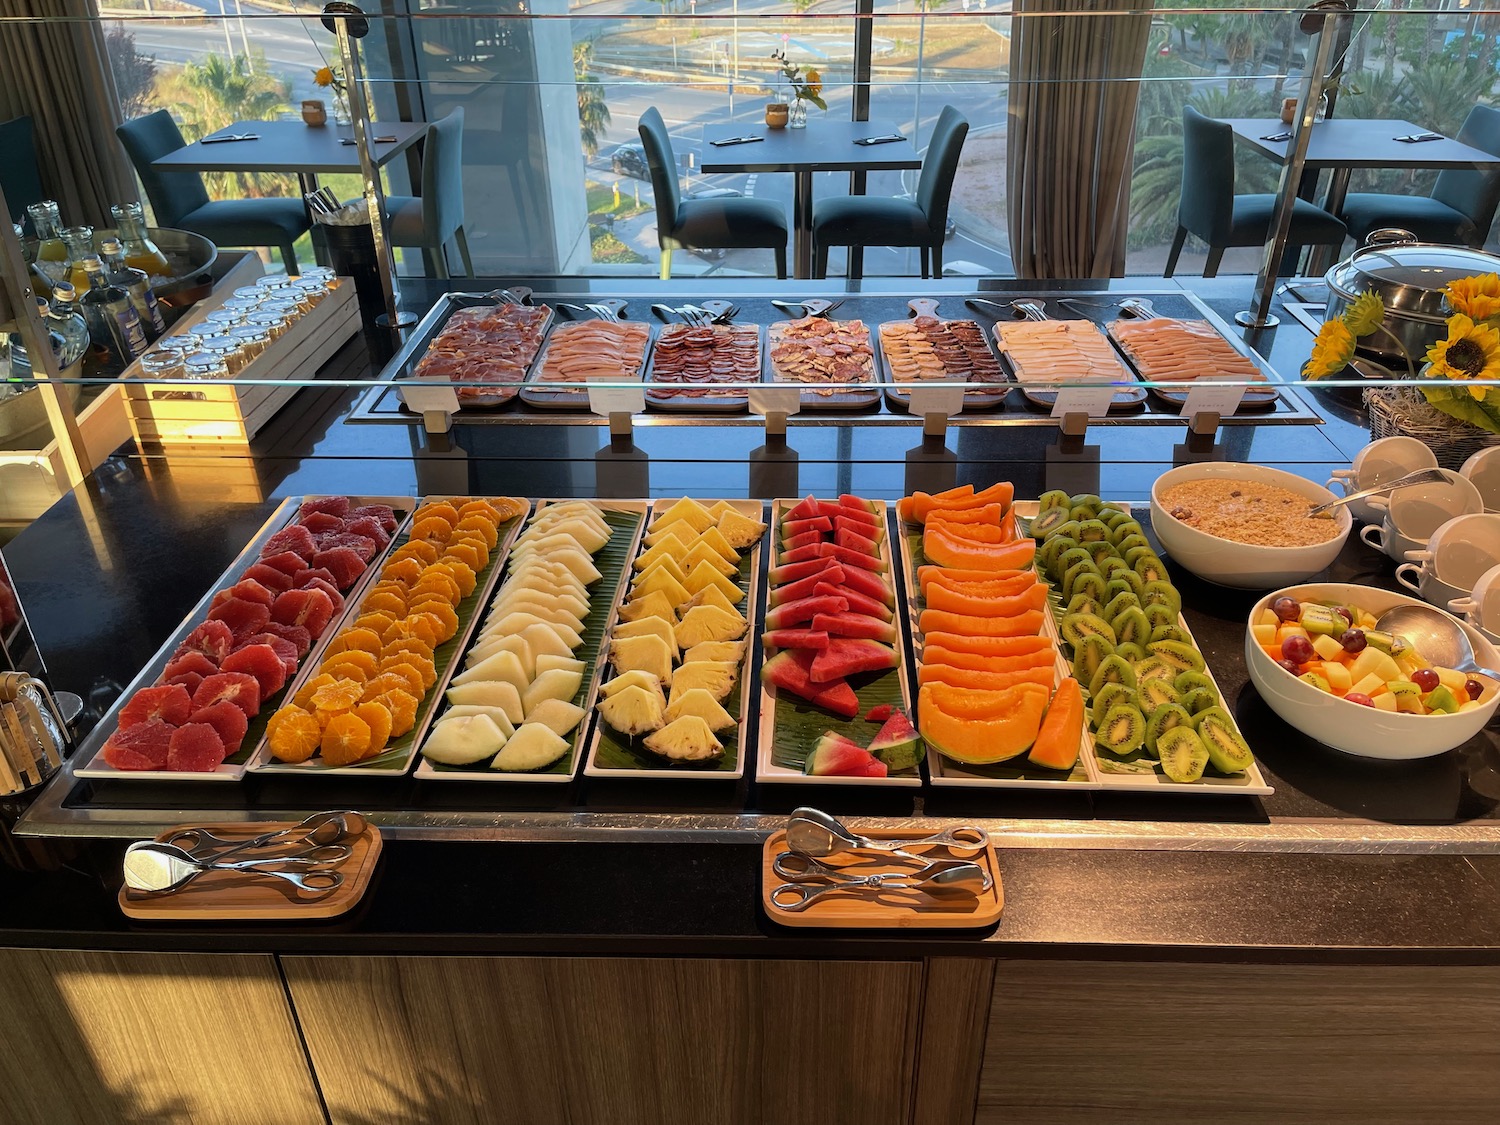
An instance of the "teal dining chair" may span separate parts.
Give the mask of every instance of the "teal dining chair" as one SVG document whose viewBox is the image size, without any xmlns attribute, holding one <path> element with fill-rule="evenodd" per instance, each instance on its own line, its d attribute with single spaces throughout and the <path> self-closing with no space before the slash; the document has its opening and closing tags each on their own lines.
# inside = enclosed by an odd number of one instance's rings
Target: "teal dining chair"
<svg viewBox="0 0 1500 1125">
<path fill-rule="evenodd" d="M 649 168 L 655 200 L 659 246 L 661 250 L 661 280 L 669 279 L 673 249 L 715 249 L 772 248 L 778 277 L 785 279 L 788 227 L 785 212 L 781 205 L 764 200 L 739 198 L 683 199 L 678 181 L 677 168 L 667 128 L 656 107 L 649 108 L 640 119 L 638 129 Z"/>
<path fill-rule="evenodd" d="M 306 207 L 302 200 L 280 197 L 249 199 L 210 200 L 200 174 L 190 171 L 167 171 L 154 167 L 152 162 L 186 145 L 175 121 L 166 110 L 159 110 L 120 125 L 116 131 L 140 179 L 158 225 L 192 231 L 223 247 L 278 247 L 287 273 L 299 272 L 293 243 L 312 226 Z"/>
<path fill-rule="evenodd" d="M 1369 234 L 1381 228 L 1398 228 L 1412 232 L 1420 241 L 1467 245 L 1476 249 L 1485 245 L 1500 199 L 1500 168 L 1474 169 L 1445 169 L 1438 174 L 1430 196 L 1413 196 L 1382 193 L 1350 193 L 1338 211 L 1351 236 L 1362 245 Z M 1478 104 L 1470 110 L 1456 140 L 1491 154 L 1500 155 L 1500 110 Z"/>
<path fill-rule="evenodd" d="M 421 196 L 386 196 L 387 233 L 391 246 L 422 249 L 429 272 L 444 280 L 450 277 L 446 245 L 451 240 L 456 243 L 466 276 L 473 277 L 474 271 L 466 238 L 462 172 L 462 152 L 465 112 L 461 105 L 427 128 L 422 159 Z"/>
<path fill-rule="evenodd" d="M 919 247 L 921 251 L 921 277 L 942 277 L 942 257 L 952 188 L 962 150 L 969 128 L 966 118 L 952 106 L 944 106 L 931 135 L 913 199 L 860 196 L 840 196 L 817 202 L 813 208 L 812 231 L 816 258 L 814 277 L 825 278 L 830 246 L 863 247 L 874 246 Z"/>
<path fill-rule="evenodd" d="M 1232 126 L 1206 116 L 1190 106 L 1183 107 L 1183 163 L 1177 227 L 1163 276 L 1172 277 L 1188 233 L 1197 236 L 1210 246 L 1203 275 L 1207 279 L 1216 276 L 1225 248 L 1259 246 L 1267 242 L 1276 206 L 1275 194 L 1235 194 L 1234 142 Z M 1303 246 L 1324 244 L 1339 247 L 1347 229 L 1339 219 L 1306 200 L 1296 199 L 1287 242 L 1288 260 L 1293 262 Z"/>
<path fill-rule="evenodd" d="M 30 116 L 22 116 L 0 124 L 0 185 L 3 189 L 13 222 L 23 222 L 26 218 L 25 209 L 27 205 L 40 201 L 44 198 L 36 153 L 34 122 Z"/>
</svg>

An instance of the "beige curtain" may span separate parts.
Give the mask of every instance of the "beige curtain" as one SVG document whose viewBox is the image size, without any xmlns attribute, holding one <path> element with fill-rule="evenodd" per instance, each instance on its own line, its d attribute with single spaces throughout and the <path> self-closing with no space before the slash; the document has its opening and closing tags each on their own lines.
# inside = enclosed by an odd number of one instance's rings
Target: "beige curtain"
<svg viewBox="0 0 1500 1125">
<path fill-rule="evenodd" d="M 1015 271 L 1020 278 L 1083 278 L 1120 276 L 1123 272 L 1138 85 L 1147 46 L 1153 0 L 1016 0 L 1013 11 L 1008 132 L 1008 220 Z"/>
<path fill-rule="evenodd" d="M 110 226 L 110 204 L 139 198 L 135 178 L 113 129 L 119 122 L 118 100 L 104 45 L 104 32 L 94 0 L 0 0 L 0 121 L 27 114 L 35 120 L 38 165 L 43 186 L 59 204 L 64 222 Z"/>
</svg>

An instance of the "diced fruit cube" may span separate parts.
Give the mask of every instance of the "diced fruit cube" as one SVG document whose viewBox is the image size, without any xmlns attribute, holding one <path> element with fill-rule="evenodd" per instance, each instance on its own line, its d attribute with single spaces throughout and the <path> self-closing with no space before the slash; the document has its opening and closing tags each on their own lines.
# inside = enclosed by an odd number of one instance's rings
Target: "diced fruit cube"
<svg viewBox="0 0 1500 1125">
<path fill-rule="evenodd" d="M 1386 692 L 1386 681 L 1377 675 L 1371 674 L 1354 681 L 1350 690 L 1369 696 L 1373 699 L 1378 695 Z M 1351 665 L 1350 670 L 1352 677 L 1353 669 Z"/>
<path fill-rule="evenodd" d="M 1404 678 L 1398 666 L 1385 652 L 1373 646 L 1368 646 L 1359 653 L 1350 667 L 1350 672 L 1356 684 L 1372 674 L 1386 683 Z M 1375 692 L 1366 692 L 1373 696 Z"/>
<path fill-rule="evenodd" d="M 1258 625 L 1267 625 L 1271 626 L 1273 630 L 1280 624 L 1280 620 L 1274 611 L 1268 608 L 1262 610 L 1260 615 L 1256 623 Z"/>
<path fill-rule="evenodd" d="M 1322 668 L 1322 673 L 1326 678 L 1333 693 L 1342 696 L 1349 692 L 1352 687 L 1352 680 L 1348 667 L 1341 663 L 1331 660 L 1325 662 Z"/>
<path fill-rule="evenodd" d="M 1421 714 L 1425 713 L 1425 709 L 1422 704 L 1420 691 L 1415 684 L 1403 679 L 1389 680 L 1387 686 L 1391 695 L 1395 697 L 1397 710 L 1402 713 Z"/>
<path fill-rule="evenodd" d="M 1342 633 L 1347 626 L 1344 617 L 1327 607 L 1309 603 L 1302 603 L 1299 622 L 1311 634 L 1328 634 L 1333 635 Z"/>
<path fill-rule="evenodd" d="M 1464 693 L 1464 686 L 1468 678 L 1465 673 L 1452 669 L 1434 666 L 1434 669 L 1439 677 L 1440 683 L 1447 687 L 1457 695 Z"/>
<path fill-rule="evenodd" d="M 1287 623 L 1279 626 L 1277 637 L 1278 643 L 1284 644 L 1289 637 L 1295 636 L 1308 637 L 1308 631 L 1299 625 L 1294 623 Z"/>
<path fill-rule="evenodd" d="M 1313 648 L 1322 659 L 1326 661 L 1337 660 L 1343 653 L 1343 646 L 1333 635 L 1325 633 L 1317 633 L 1312 640 Z"/>
<path fill-rule="evenodd" d="M 1392 714 L 1398 710 L 1396 697 L 1387 690 L 1381 694 L 1371 696 L 1372 703 L 1375 708 Z"/>
<path fill-rule="evenodd" d="M 1274 623 L 1259 623 L 1252 625 L 1252 633 L 1258 643 L 1263 646 L 1269 646 L 1277 644 L 1277 627 Z"/>
</svg>

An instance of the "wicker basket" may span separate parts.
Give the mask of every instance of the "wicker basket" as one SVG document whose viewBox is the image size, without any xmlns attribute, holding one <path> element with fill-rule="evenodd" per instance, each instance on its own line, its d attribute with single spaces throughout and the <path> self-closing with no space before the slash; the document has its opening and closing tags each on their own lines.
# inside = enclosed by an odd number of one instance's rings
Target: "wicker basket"
<svg viewBox="0 0 1500 1125">
<path fill-rule="evenodd" d="M 1439 411 L 1413 386 L 1366 388 L 1362 394 L 1369 414 L 1372 440 L 1397 435 L 1413 437 L 1432 449 L 1441 467 L 1456 471 L 1479 449 L 1500 443 L 1500 437 Z"/>
</svg>

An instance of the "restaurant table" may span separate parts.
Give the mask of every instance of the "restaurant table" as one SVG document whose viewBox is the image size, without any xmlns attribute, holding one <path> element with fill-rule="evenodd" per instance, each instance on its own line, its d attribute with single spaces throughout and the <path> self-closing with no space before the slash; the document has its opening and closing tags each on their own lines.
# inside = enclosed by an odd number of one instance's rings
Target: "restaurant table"
<svg viewBox="0 0 1500 1125">
<path fill-rule="evenodd" d="M 1410 122 L 1397 119 L 1363 119 L 1346 118 L 1327 120 L 1313 124 L 1304 167 L 1315 172 L 1330 168 L 1332 173 L 1323 208 L 1336 216 L 1344 203 L 1353 169 L 1443 169 L 1486 168 L 1500 166 L 1500 157 L 1446 137 L 1440 140 L 1410 143 L 1395 138 L 1432 132 Z M 1237 141 L 1280 165 L 1286 165 L 1292 140 L 1272 140 L 1267 138 L 1291 132 L 1291 127 L 1277 119 L 1229 119 L 1223 119 L 1232 129 Z M 1324 272 L 1332 247 L 1314 247 L 1306 273 L 1317 274 Z"/>
<path fill-rule="evenodd" d="M 814 253 L 812 241 L 813 173 L 835 171 L 864 172 L 921 168 L 921 160 L 910 140 L 866 146 L 854 143 L 861 138 L 902 133 L 894 123 L 883 121 L 845 121 L 825 119 L 810 121 L 805 129 L 770 129 L 762 123 L 704 126 L 701 171 L 706 174 L 791 172 L 794 176 L 794 274 L 797 279 L 813 276 Z M 716 147 L 714 141 L 741 136 L 757 136 L 765 139 L 754 143 Z"/>
</svg>

